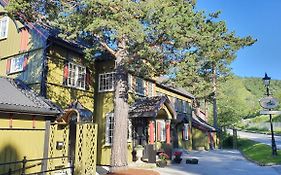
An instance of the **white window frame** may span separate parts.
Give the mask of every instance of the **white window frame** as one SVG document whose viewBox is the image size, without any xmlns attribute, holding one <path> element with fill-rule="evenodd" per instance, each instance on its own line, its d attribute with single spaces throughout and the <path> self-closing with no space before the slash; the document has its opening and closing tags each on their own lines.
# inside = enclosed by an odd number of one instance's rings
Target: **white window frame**
<svg viewBox="0 0 281 175">
<path fill-rule="evenodd" d="M 7 16 L 5 16 L 1 18 L 0 21 L 0 41 L 2 39 L 6 39 L 8 37 L 8 33 L 9 21 L 9 17 Z M 6 31 L 2 31 L 2 28 L 5 23 L 5 27 L 7 27 L 3 29 Z M 5 33 L 4 34 L 4 35 L 1 34 Z"/>
<path fill-rule="evenodd" d="M 130 74 L 128 74 L 128 87 L 129 91 L 133 92 L 131 91 L 133 91 L 133 76 Z"/>
<path fill-rule="evenodd" d="M 153 92 L 154 88 L 154 84 L 152 82 L 148 82 L 148 84 L 146 85 L 148 85 L 147 89 L 148 93 L 147 91 L 148 96 L 154 96 L 154 90 Z"/>
<path fill-rule="evenodd" d="M 111 145 L 113 141 L 113 137 L 114 123 L 114 113 L 110 112 L 112 113 L 107 113 L 106 116 L 106 125 L 105 140 L 105 144 L 107 145 Z"/>
<path fill-rule="evenodd" d="M 133 125 L 132 127 L 132 122 L 129 118 L 128 120 L 128 134 L 127 138 L 128 142 L 132 142 L 132 129 Z"/>
<path fill-rule="evenodd" d="M 86 85 L 86 67 L 84 66 L 79 65 L 72 62 L 69 62 L 68 65 L 68 71 L 67 86 L 76 88 L 84 90 Z M 82 79 L 79 77 L 83 76 L 84 78 Z M 82 71 L 78 70 L 80 69 L 84 69 Z M 79 84 L 79 80 L 80 78 L 81 82 Z"/>
<path fill-rule="evenodd" d="M 11 57 L 10 64 L 10 69 L 9 74 L 20 72 L 24 70 L 24 63 L 26 55 L 18 55 L 20 56 L 16 56 L 12 58 Z"/>
<path fill-rule="evenodd" d="M 166 141 L 166 122 L 164 121 L 159 121 L 158 124 L 160 124 L 160 141 L 162 142 Z"/>
<path fill-rule="evenodd" d="M 99 74 L 98 87 L 98 91 L 101 92 L 114 91 L 115 76 L 115 72 L 108 72 L 110 73 L 105 73 Z"/>
<path fill-rule="evenodd" d="M 183 129 L 183 140 L 190 140 L 188 139 L 189 131 L 189 124 L 185 123 Z"/>
<path fill-rule="evenodd" d="M 187 113 L 187 102 L 185 101 L 183 101 L 183 113 Z"/>
<path fill-rule="evenodd" d="M 113 140 L 114 124 L 114 113 L 112 112 L 106 114 L 106 130 L 105 134 L 106 132 L 105 139 L 105 144 L 109 146 L 112 145 Z M 132 124 L 131 120 L 128 119 L 127 125 L 128 129 L 127 141 L 130 142 L 132 142 Z"/>
</svg>

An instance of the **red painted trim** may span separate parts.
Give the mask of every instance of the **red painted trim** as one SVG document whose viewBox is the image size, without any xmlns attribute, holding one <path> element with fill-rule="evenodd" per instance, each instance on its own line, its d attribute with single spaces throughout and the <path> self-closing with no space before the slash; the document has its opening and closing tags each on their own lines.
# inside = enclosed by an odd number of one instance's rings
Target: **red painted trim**
<svg viewBox="0 0 281 175">
<path fill-rule="evenodd" d="M 166 126 L 166 143 L 169 144 L 171 143 L 171 139 L 170 130 L 170 123 L 167 123 Z"/>
<path fill-rule="evenodd" d="M 149 136 L 149 140 L 150 144 L 154 144 L 154 122 L 152 121 L 150 121 L 149 125 L 149 129 L 150 133 Z"/>
<path fill-rule="evenodd" d="M 6 74 L 9 74 L 10 73 L 11 59 L 7 59 L 6 66 Z"/>
<path fill-rule="evenodd" d="M 26 70 L 27 69 L 28 61 L 28 56 L 26 54 L 24 57 L 23 70 Z"/>
<path fill-rule="evenodd" d="M 64 73 L 63 75 L 65 80 L 66 78 L 67 80 L 69 72 L 68 65 L 69 64 L 65 64 L 64 69 Z"/>
<path fill-rule="evenodd" d="M 25 28 L 23 28 L 20 33 L 21 42 L 20 43 L 20 51 L 26 51 L 28 48 L 28 44 L 29 40 L 28 42 L 29 36 L 29 34 L 27 29 Z"/>
<path fill-rule="evenodd" d="M 188 138 L 190 141 L 191 132 L 191 128 L 189 126 L 188 128 Z"/>
<path fill-rule="evenodd" d="M 9 122 L 9 128 L 12 128 L 13 126 L 13 118 L 12 120 L 13 115 L 11 114 L 10 113 Z"/>
<path fill-rule="evenodd" d="M 32 128 L 36 128 L 35 121 L 35 116 L 33 116 L 32 119 Z"/>
<path fill-rule="evenodd" d="M 91 74 L 89 70 L 90 69 L 86 69 L 86 83 L 87 85 L 91 85 Z"/>
</svg>

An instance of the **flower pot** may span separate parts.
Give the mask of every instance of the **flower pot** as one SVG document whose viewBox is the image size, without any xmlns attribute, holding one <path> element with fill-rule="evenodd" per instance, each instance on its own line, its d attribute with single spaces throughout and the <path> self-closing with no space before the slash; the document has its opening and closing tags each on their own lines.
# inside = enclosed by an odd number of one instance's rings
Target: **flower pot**
<svg viewBox="0 0 281 175">
<path fill-rule="evenodd" d="M 141 161 L 142 155 L 143 157 L 143 152 L 144 148 L 143 147 L 138 145 L 136 148 L 135 147 L 137 161 L 136 162 L 140 163 Z"/>
<path fill-rule="evenodd" d="M 166 166 L 167 166 L 167 161 L 163 160 L 159 161 L 157 161 L 156 164 L 158 167 L 162 167 L 162 168 Z"/>
<path fill-rule="evenodd" d="M 195 158 L 189 158 L 187 159 L 186 160 L 186 164 L 198 164 L 198 162 L 199 160 Z"/>
<path fill-rule="evenodd" d="M 176 158 L 175 157 L 174 162 L 180 164 L 182 160 L 182 158 Z"/>
</svg>

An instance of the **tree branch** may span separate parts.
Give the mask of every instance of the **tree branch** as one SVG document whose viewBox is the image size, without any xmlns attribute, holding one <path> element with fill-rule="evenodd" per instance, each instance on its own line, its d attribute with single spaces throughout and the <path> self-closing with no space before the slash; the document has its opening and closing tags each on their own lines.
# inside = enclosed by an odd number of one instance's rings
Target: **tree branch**
<svg viewBox="0 0 281 175">
<path fill-rule="evenodd" d="M 98 40 L 99 44 L 111 54 L 114 56 L 116 56 L 116 51 L 115 51 L 111 48 L 110 48 L 106 42 L 103 42 L 100 36 L 94 34 L 94 35 Z"/>
</svg>

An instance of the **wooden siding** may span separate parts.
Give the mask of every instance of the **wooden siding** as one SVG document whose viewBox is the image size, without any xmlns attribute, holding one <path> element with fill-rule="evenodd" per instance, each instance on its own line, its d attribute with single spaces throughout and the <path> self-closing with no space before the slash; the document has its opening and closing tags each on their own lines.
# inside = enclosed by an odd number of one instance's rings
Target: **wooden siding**
<svg viewBox="0 0 281 175">
<path fill-rule="evenodd" d="M 10 18 L 9 19 L 8 30 L 8 34 L 6 39 L 1 39 L 0 42 L 0 49 L 1 47 L 0 54 L 0 58 L 4 58 L 14 54 L 17 53 L 15 54 L 19 53 L 20 49 L 20 34 L 18 30 L 14 21 Z M 1 19 L 4 16 L 0 16 Z"/>
<path fill-rule="evenodd" d="M 22 24 L 17 21 L 16 22 L 10 19 L 9 18 L 8 33 L 8 38 L 0 40 L 0 76 L 7 76 L 12 78 L 16 78 L 20 79 L 26 83 L 26 84 L 31 85 L 40 84 L 41 80 L 42 66 L 42 61 L 44 50 L 45 42 L 45 38 L 38 34 L 38 31 L 34 30 L 27 30 Z M 28 55 L 27 68 L 25 71 L 23 71 L 11 74 L 6 74 L 6 66 L 8 59 L 9 59 L 22 54 Z M 33 89 L 38 92 L 40 89 Z"/>
<path fill-rule="evenodd" d="M 29 159 L 42 158 L 43 156 L 44 141 L 45 127 L 45 121 L 41 118 L 35 118 L 35 121 L 32 120 L 32 117 L 25 115 L 13 117 L 12 124 L 12 128 L 10 128 L 11 122 L 8 115 L 0 113 L 0 141 L 1 139 L 0 146 L 0 162 L 7 162 L 18 161 L 22 160 L 26 155 L 28 160 Z M 40 171 L 41 166 L 36 166 L 36 167 L 30 169 L 25 173 Z M 0 167 L 0 173 L 7 172 L 8 166 Z M 21 168 L 23 164 L 18 164 L 10 167 L 14 169 Z M 27 166 L 31 165 L 29 162 Z M 32 143 L 30 142 L 32 137 Z M 32 126 L 35 125 L 35 128 Z"/>
<path fill-rule="evenodd" d="M 65 108 L 72 102 L 76 99 L 85 107 L 93 111 L 94 109 L 94 81 L 92 78 L 92 86 L 89 86 L 89 90 L 83 90 L 66 86 L 67 85 L 63 85 L 63 76 L 64 64 L 65 60 L 70 59 L 74 62 L 78 64 L 83 65 L 82 61 L 81 63 L 82 56 L 69 51 L 57 45 L 53 45 L 50 49 L 48 56 L 48 65 L 47 88 L 47 97 L 54 102 L 64 108 Z"/>
</svg>

